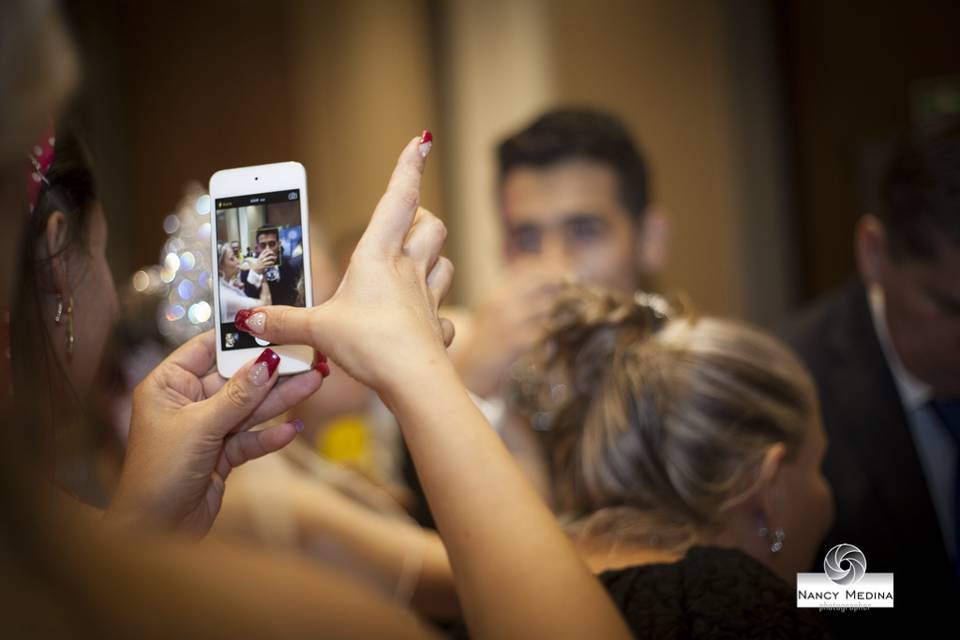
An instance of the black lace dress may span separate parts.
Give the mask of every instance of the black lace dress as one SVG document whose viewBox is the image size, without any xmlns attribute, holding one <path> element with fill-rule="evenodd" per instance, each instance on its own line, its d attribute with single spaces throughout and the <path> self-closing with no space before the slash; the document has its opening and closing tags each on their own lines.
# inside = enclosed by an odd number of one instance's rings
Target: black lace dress
<svg viewBox="0 0 960 640">
<path fill-rule="evenodd" d="M 605 572 L 599 577 L 623 615 L 636 638 L 679 639 L 705 638 L 726 639 L 829 638 L 828 628 L 815 609 L 797 609 L 794 590 L 765 566 L 739 550 L 713 547 L 692 547 L 681 561 L 669 564 L 652 564 Z"/>
<path fill-rule="evenodd" d="M 830 639 L 827 625 L 814 609 L 797 609 L 795 591 L 765 566 L 739 550 L 713 547 L 692 547 L 681 561 L 668 564 L 648 564 L 603 573 L 598 576 L 637 639 L 677 640 L 684 639 L 736 640 L 769 639 Z M 453 638 L 469 638 L 466 627 L 460 622 L 443 628 Z"/>
</svg>

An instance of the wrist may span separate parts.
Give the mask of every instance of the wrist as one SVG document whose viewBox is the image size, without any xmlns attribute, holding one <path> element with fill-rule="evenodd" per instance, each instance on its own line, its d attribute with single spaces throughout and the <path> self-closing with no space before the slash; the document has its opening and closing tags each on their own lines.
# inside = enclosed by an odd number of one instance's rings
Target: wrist
<svg viewBox="0 0 960 640">
<path fill-rule="evenodd" d="M 460 392 L 467 398 L 466 389 L 449 357 L 439 348 L 436 353 L 417 353 L 416 357 L 407 359 L 404 363 L 402 373 L 383 376 L 380 392 L 381 397 L 388 406 L 398 410 L 412 402 L 421 402 L 426 398 L 433 398 L 446 395 L 452 392 Z"/>
<path fill-rule="evenodd" d="M 114 528 L 123 529 L 163 529 L 172 528 L 163 500 L 157 495 L 155 483 L 144 482 L 142 475 L 131 472 L 129 458 L 123 468 L 115 491 L 103 515 L 103 520 Z"/>
<path fill-rule="evenodd" d="M 149 510 L 144 509 L 144 506 L 136 501 L 128 500 L 119 487 L 117 493 L 103 513 L 103 522 L 113 528 L 122 530 L 148 528 L 157 528 L 149 514 Z"/>
</svg>

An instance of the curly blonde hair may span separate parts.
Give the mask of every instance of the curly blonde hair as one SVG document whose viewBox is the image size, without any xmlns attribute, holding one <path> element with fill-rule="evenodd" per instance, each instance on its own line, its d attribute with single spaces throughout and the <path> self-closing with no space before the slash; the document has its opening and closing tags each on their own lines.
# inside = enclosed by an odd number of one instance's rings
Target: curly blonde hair
<svg viewBox="0 0 960 640">
<path fill-rule="evenodd" d="M 776 443 L 785 443 L 788 458 L 796 455 L 816 412 L 812 380 L 802 364 L 785 345 L 765 333 L 745 325 L 676 311 L 659 298 L 642 293 L 632 299 L 596 289 L 577 289 L 561 300 L 546 339 L 520 366 L 527 373 L 514 379 L 512 397 L 521 411 L 537 418 L 551 469 L 557 506 L 576 537 L 681 549 L 707 541 L 722 529 L 726 512 L 749 492 L 765 452 Z"/>
</svg>

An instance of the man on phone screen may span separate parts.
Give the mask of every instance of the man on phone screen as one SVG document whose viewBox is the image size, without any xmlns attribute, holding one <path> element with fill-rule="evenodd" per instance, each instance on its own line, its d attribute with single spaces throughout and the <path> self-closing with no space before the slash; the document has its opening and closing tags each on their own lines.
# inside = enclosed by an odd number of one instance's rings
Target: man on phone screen
<svg viewBox="0 0 960 640">
<path fill-rule="evenodd" d="M 247 273 L 244 284 L 244 291 L 248 297 L 259 297 L 261 287 L 266 280 L 270 290 L 273 305 L 302 305 L 302 256 L 287 256 L 283 254 L 279 228 L 274 226 L 266 226 L 258 228 L 256 235 L 255 260 Z"/>
</svg>

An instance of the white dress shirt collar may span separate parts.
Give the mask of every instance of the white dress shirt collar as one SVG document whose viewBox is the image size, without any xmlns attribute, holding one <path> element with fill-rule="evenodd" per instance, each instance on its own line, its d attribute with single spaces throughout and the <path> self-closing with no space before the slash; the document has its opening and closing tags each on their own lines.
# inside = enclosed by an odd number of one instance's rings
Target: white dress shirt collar
<svg viewBox="0 0 960 640">
<path fill-rule="evenodd" d="M 871 284 L 868 288 L 868 299 L 874 326 L 880 343 L 906 412 L 918 409 L 925 405 L 932 399 L 933 391 L 931 387 L 919 379 L 907 370 L 895 349 L 886 320 L 885 311 L 885 301 L 883 289 L 878 284 Z"/>
</svg>

